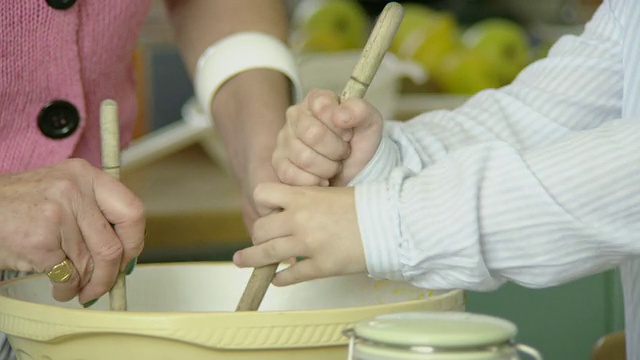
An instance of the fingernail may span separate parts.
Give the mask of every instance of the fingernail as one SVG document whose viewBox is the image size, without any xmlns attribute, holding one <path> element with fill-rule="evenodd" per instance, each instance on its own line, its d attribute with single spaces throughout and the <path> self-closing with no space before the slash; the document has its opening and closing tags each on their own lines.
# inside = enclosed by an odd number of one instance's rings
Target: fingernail
<svg viewBox="0 0 640 360">
<path fill-rule="evenodd" d="M 124 271 L 126 275 L 130 275 L 133 271 L 137 262 L 137 257 L 136 257 L 127 264 Z"/>
<path fill-rule="evenodd" d="M 99 299 L 95 299 L 90 301 L 89 301 L 83 304 L 83 307 L 86 308 L 90 307 L 95 304 L 98 300 Z"/>
<path fill-rule="evenodd" d="M 240 251 L 236 251 L 238 252 L 235 252 L 232 259 L 233 263 L 237 266 L 239 266 L 240 256 Z"/>
</svg>

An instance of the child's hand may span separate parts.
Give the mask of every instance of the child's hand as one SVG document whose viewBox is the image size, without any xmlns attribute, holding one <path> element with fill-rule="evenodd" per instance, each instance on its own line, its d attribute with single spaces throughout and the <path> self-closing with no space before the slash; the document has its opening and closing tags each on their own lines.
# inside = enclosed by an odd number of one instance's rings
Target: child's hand
<svg viewBox="0 0 640 360">
<path fill-rule="evenodd" d="M 272 164 L 280 180 L 284 183 L 294 185 L 343 185 L 348 183 L 368 162 L 374 155 L 382 135 L 382 117 L 378 111 L 362 99 L 349 99 L 340 104 L 338 96 L 333 92 L 326 90 L 312 90 L 303 102 L 288 109 L 285 125 L 278 135 L 278 142 L 272 158 Z"/>
<path fill-rule="evenodd" d="M 293 257 L 301 257 L 306 258 L 276 274 L 272 284 L 279 286 L 287 285 L 313 279 L 346 274 L 366 272 L 366 265 L 355 208 L 354 189 L 345 187 L 302 187 L 271 183 L 265 183 L 258 186 L 253 196 L 260 211 L 264 216 L 256 221 L 253 230 L 253 240 L 254 246 L 237 252 L 232 259 L 238 267 L 258 267 L 284 261 Z"/>
</svg>

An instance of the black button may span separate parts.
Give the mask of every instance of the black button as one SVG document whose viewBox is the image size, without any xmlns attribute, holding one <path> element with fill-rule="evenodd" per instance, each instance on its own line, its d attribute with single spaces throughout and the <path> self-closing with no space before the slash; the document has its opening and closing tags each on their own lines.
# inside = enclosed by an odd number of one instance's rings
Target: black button
<svg viewBox="0 0 640 360">
<path fill-rule="evenodd" d="M 51 7 L 55 9 L 61 10 L 65 10 L 71 7 L 75 4 L 76 0 L 46 0 L 47 4 Z"/>
<path fill-rule="evenodd" d="M 61 100 L 57 100 L 49 103 L 41 110 L 38 116 L 38 126 L 42 133 L 48 137 L 54 139 L 60 139 L 69 136 L 75 131 L 78 126 L 80 118 L 77 109 L 69 102 Z"/>
</svg>

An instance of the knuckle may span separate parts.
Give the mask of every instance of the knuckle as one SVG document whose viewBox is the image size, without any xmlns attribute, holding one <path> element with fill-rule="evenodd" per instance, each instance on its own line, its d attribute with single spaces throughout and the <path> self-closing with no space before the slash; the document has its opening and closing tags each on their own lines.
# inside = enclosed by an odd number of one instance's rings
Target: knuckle
<svg viewBox="0 0 640 360">
<path fill-rule="evenodd" d="M 277 149 L 272 156 L 271 163 L 272 167 L 276 173 L 277 174 L 279 170 L 279 169 L 282 165 L 283 161 L 278 153 Z"/>
<path fill-rule="evenodd" d="M 318 122 L 313 122 L 302 128 L 300 136 L 301 140 L 306 144 L 310 146 L 314 146 L 320 143 L 327 134 L 326 128 Z"/>
<path fill-rule="evenodd" d="M 271 241 L 264 244 L 264 253 L 266 258 L 270 260 L 279 260 L 280 247 L 278 246 L 278 242 L 276 241 Z"/>
<path fill-rule="evenodd" d="M 331 91 L 326 89 L 318 88 L 313 88 L 309 93 L 309 97 L 312 98 L 316 99 L 326 97 L 333 97 L 336 95 Z"/>
<path fill-rule="evenodd" d="M 128 204 L 124 207 L 127 212 L 126 216 L 130 219 L 135 222 L 144 222 L 145 218 L 145 210 L 144 205 L 142 201 L 136 197 L 132 197 Z"/>
<path fill-rule="evenodd" d="M 264 194 L 268 193 L 267 192 L 268 185 L 264 183 L 258 183 L 255 187 L 253 193 L 253 197 L 256 201 L 260 201 L 264 198 Z"/>
<path fill-rule="evenodd" d="M 80 192 L 75 181 L 68 177 L 63 176 L 61 177 L 57 177 L 50 179 L 48 185 L 48 189 L 50 194 L 55 194 L 56 197 L 63 199 L 72 199 L 76 198 L 79 192 Z"/>
<path fill-rule="evenodd" d="M 315 116 L 319 116 L 324 110 L 328 106 L 337 105 L 338 103 L 336 94 L 329 90 L 323 89 L 313 89 L 308 98 L 308 104 L 310 112 Z"/>
<path fill-rule="evenodd" d="M 300 107 L 297 105 L 292 105 L 288 107 L 285 112 L 285 117 L 288 119 L 295 118 L 297 115 L 299 111 L 298 108 Z"/>
<path fill-rule="evenodd" d="M 313 88 L 308 92 L 307 99 L 311 100 L 314 99 L 315 99 L 322 95 L 324 92 L 324 90 L 320 88 Z"/>
<path fill-rule="evenodd" d="M 114 241 L 107 244 L 103 244 L 94 254 L 94 256 L 110 264 L 119 264 L 124 251 L 123 246 L 119 241 Z"/>
<path fill-rule="evenodd" d="M 48 200 L 44 200 L 38 205 L 38 209 L 41 217 L 45 224 L 50 224 L 55 228 L 59 227 L 59 226 L 63 221 L 65 211 L 62 206 L 58 203 L 54 201 Z"/>
<path fill-rule="evenodd" d="M 288 184 L 285 173 L 286 173 L 286 168 L 284 165 L 280 165 L 276 167 L 274 167 L 274 170 L 279 181 L 283 183 Z M 256 194 L 256 191 L 254 191 L 254 199 L 256 200 L 260 199 L 260 194 Z"/>
<path fill-rule="evenodd" d="M 343 160 L 347 158 L 349 154 L 349 144 L 341 141 L 342 142 L 337 142 L 325 156 L 333 162 L 338 162 Z"/>
<path fill-rule="evenodd" d="M 342 160 L 347 159 L 351 154 L 351 144 L 344 142 L 341 148 L 341 151 L 339 155 L 339 159 Z"/>
<path fill-rule="evenodd" d="M 329 164 L 328 174 L 327 178 L 333 177 L 341 172 L 342 166 L 342 162 L 338 161 L 332 161 L 330 165 Z"/>
<path fill-rule="evenodd" d="M 286 184 L 294 184 L 295 182 L 294 183 L 296 176 L 296 169 L 292 166 L 288 164 L 284 165 L 279 168 L 277 174 L 281 182 L 282 182 Z"/>
<path fill-rule="evenodd" d="M 127 251 L 123 250 L 123 255 L 126 255 L 128 261 L 129 260 L 133 258 L 131 257 L 135 257 L 139 255 L 143 251 L 145 243 L 145 237 L 143 233 L 139 238 L 136 239 L 136 241 L 126 243 L 126 250 Z"/>
<path fill-rule="evenodd" d="M 282 158 L 278 156 L 274 153 L 274 156 L 272 160 L 272 167 L 274 171 L 280 180 L 282 181 L 282 177 L 287 170 L 287 167 L 291 166 L 290 164 L 291 160 L 290 159 Z M 254 196 L 255 194 L 255 189 L 254 191 Z"/>
<path fill-rule="evenodd" d="M 74 158 L 66 160 L 70 167 L 79 170 L 84 170 L 88 168 L 94 169 L 93 168 L 93 166 L 89 164 L 86 160 L 79 158 Z"/>
<path fill-rule="evenodd" d="M 298 152 L 296 164 L 302 169 L 308 172 L 310 168 L 313 164 L 316 153 L 311 149 L 307 148 L 303 148 Z"/>
<path fill-rule="evenodd" d="M 12 268 L 15 270 L 23 272 L 44 272 L 45 270 L 31 264 L 37 263 L 36 261 L 28 258 L 24 258 L 26 259 L 15 259 Z"/>
<path fill-rule="evenodd" d="M 353 100 L 346 103 L 346 105 L 354 116 L 360 118 L 365 116 L 368 112 L 368 108 L 367 104 L 363 101 L 359 99 L 353 99 Z"/>
</svg>

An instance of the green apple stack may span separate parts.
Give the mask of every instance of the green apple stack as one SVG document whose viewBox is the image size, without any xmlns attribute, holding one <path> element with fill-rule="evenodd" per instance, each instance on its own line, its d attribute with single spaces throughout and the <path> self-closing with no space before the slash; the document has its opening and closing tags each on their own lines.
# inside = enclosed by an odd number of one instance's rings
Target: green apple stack
<svg viewBox="0 0 640 360">
<path fill-rule="evenodd" d="M 403 21 L 392 42 L 390 51 L 403 59 L 409 59 L 415 61 L 424 67 L 427 72 L 431 73 L 435 70 L 442 58 L 459 47 L 459 37 L 457 23 L 455 17 L 451 13 L 434 11 L 426 6 L 414 3 L 404 4 L 405 14 Z"/>
<path fill-rule="evenodd" d="M 292 16 L 291 24 L 292 32 L 290 38 L 290 43 L 293 49 L 299 53 L 312 52 L 334 52 L 362 48 L 366 42 L 370 28 L 370 20 L 365 11 L 356 0 L 302 0 L 296 7 Z"/>
<path fill-rule="evenodd" d="M 459 25 L 454 15 L 445 11 L 436 11 L 423 4 L 409 3 L 405 5 L 405 18 L 392 44 L 391 51 L 402 59 L 415 61 L 424 67 L 429 74 L 432 87 L 446 93 L 463 94 L 472 94 L 487 88 L 496 88 L 510 83 L 515 77 L 531 60 L 532 49 L 525 29 L 519 24 L 513 21 L 501 18 L 486 18 L 464 29 Z"/>
<path fill-rule="evenodd" d="M 428 90 L 445 93 L 471 95 L 483 89 L 500 87 L 509 84 L 522 69 L 532 61 L 534 52 L 527 33 L 522 25 L 504 18 L 485 18 L 465 28 L 460 25 L 454 14 L 446 11 L 437 11 L 423 4 L 406 1 L 403 5 L 405 14 L 403 21 L 394 38 L 389 51 L 401 59 L 412 61 L 422 66 L 429 76 Z M 300 0 L 292 15 L 290 44 L 297 53 L 328 53 L 360 49 L 364 46 L 371 27 L 372 21 L 357 0 Z"/>
</svg>

